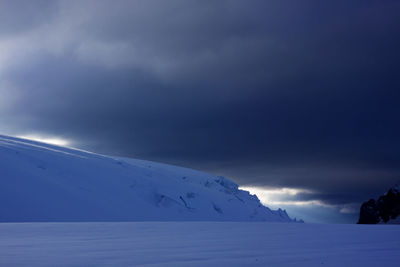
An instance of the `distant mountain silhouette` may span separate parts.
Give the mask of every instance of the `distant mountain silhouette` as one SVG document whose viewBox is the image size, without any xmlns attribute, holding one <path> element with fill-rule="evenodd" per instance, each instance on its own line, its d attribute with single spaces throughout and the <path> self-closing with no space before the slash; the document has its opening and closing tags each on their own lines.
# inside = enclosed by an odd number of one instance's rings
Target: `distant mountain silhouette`
<svg viewBox="0 0 400 267">
<path fill-rule="evenodd" d="M 394 220 L 399 216 L 400 212 L 400 186 L 398 185 L 388 190 L 387 194 L 380 196 L 378 200 L 372 199 L 368 201 L 363 203 L 360 209 L 360 215 L 359 219 L 358 224 L 370 224 L 385 223 L 389 223 Z"/>
</svg>

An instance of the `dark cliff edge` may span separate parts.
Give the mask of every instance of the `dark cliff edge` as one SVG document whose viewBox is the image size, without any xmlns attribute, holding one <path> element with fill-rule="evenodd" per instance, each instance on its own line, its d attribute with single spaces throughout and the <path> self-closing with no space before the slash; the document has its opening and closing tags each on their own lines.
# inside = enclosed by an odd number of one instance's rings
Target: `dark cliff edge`
<svg viewBox="0 0 400 267">
<path fill-rule="evenodd" d="M 389 223 L 397 218 L 397 220 L 400 213 L 400 186 L 396 186 L 390 189 L 383 195 L 378 198 L 378 200 L 372 199 L 362 204 L 360 210 L 360 215 L 359 219 L 358 224 L 368 224 Z"/>
</svg>

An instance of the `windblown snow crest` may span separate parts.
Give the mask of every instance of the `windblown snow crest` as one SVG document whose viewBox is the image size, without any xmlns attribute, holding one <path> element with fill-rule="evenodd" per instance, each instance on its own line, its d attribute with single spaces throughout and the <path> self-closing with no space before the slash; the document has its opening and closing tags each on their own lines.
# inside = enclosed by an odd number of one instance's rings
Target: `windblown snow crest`
<svg viewBox="0 0 400 267">
<path fill-rule="evenodd" d="M 223 177 L 215 176 L 195 170 L 165 164 L 127 158 L 111 157 L 83 151 L 0 135 L 0 221 L 16 222 L 29 221 L 253 221 L 294 222 L 284 210 L 272 210 L 262 205 L 257 197 L 239 189 L 237 184 Z"/>
</svg>

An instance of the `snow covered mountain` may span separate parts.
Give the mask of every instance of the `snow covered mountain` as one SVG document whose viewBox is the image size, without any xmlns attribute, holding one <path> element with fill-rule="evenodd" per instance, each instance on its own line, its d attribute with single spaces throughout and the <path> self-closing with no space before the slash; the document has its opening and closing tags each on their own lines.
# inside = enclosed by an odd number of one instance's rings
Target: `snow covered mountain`
<svg viewBox="0 0 400 267">
<path fill-rule="evenodd" d="M 239 189 L 237 185 L 228 179 L 185 168 L 141 160 L 106 156 L 79 150 L 51 145 L 23 139 L 0 135 L 0 221 L 16 222 L 29 221 L 256 221 L 289 222 L 293 221 L 284 210 L 272 210 L 262 205 L 257 197 Z"/>
</svg>

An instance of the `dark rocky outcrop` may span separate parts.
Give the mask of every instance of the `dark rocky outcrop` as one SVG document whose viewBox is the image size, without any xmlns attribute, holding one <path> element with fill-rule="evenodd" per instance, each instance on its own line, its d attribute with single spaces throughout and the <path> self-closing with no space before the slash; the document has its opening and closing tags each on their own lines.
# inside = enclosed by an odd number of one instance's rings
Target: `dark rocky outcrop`
<svg viewBox="0 0 400 267">
<path fill-rule="evenodd" d="M 395 186 L 397 187 L 392 188 L 385 194 L 379 197 L 377 201 L 373 199 L 363 203 L 360 209 L 360 215 L 359 219 L 358 224 L 368 224 L 387 223 L 391 220 L 395 219 L 399 216 L 400 212 L 400 193 L 399 186 Z"/>
</svg>

